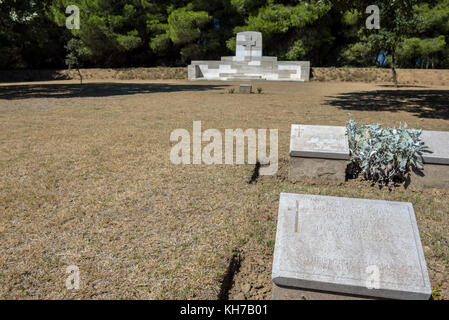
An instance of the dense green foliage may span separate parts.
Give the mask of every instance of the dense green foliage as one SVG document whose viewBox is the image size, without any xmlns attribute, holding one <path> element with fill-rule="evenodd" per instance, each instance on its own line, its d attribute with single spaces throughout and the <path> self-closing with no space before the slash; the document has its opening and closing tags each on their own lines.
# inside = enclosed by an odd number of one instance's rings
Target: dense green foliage
<svg viewBox="0 0 449 320">
<path fill-rule="evenodd" d="M 42 68 L 56 66 L 64 66 L 65 51 L 64 46 L 70 37 L 69 34 L 57 26 L 47 14 L 50 9 L 51 0 L 31 1 L 0 0 L 0 69 L 31 68 Z"/>
<path fill-rule="evenodd" d="M 423 170 L 423 165 L 420 152 L 427 148 L 421 140 L 422 130 L 407 130 L 407 124 L 398 128 L 384 128 L 380 125 L 358 125 L 352 119 L 347 125 L 348 137 L 351 155 L 351 163 L 352 175 L 357 175 L 361 174 L 365 179 L 388 185 L 396 181 L 404 181 L 411 170 Z"/>
<path fill-rule="evenodd" d="M 235 34 L 240 31 L 252 30 L 263 32 L 264 54 L 287 60 L 310 60 L 313 66 L 374 66 L 418 68 L 449 68 L 449 0 L 379 0 L 375 3 L 380 7 L 380 30 L 368 30 L 364 24 L 369 15 L 364 11 L 373 1 L 361 0 L 304 0 L 73 0 L 50 0 L 32 1 L 0 0 L 0 69 L 64 67 L 67 54 L 67 43 L 74 37 L 89 55 L 85 61 L 86 66 L 113 67 L 154 66 L 158 65 L 175 66 L 186 65 L 191 59 L 216 59 L 224 55 L 232 55 L 235 48 Z M 65 27 L 66 14 L 64 9 L 69 5 L 76 5 L 80 8 L 81 28 L 69 30 Z"/>
</svg>

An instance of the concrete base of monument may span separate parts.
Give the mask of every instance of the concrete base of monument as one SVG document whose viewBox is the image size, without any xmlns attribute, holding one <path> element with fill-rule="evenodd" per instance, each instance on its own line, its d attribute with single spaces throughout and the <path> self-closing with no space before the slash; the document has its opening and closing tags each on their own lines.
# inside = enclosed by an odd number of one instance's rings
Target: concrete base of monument
<svg viewBox="0 0 449 320">
<path fill-rule="evenodd" d="M 267 65 L 251 65 L 251 63 L 262 61 L 258 60 L 253 60 L 247 59 L 243 61 L 229 61 L 225 60 L 219 61 L 193 61 L 188 67 L 188 76 L 189 80 L 198 81 L 204 80 L 209 81 L 271 81 L 297 81 L 302 82 L 309 81 L 310 73 L 310 62 L 291 62 L 275 61 L 271 62 Z M 259 59 L 264 59 L 268 57 L 259 57 Z"/>
<path fill-rule="evenodd" d="M 321 291 L 313 291 L 313 290 L 279 286 L 273 283 L 272 296 L 272 300 L 375 300 L 371 297 L 364 297 L 360 296 L 337 293 Z"/>
<path fill-rule="evenodd" d="M 449 188 L 449 165 L 439 164 L 424 164 L 424 170 L 418 173 L 412 172 L 410 181 L 408 183 L 408 187 L 425 188 Z"/>
<path fill-rule="evenodd" d="M 343 182 L 346 180 L 346 176 L 347 160 L 342 160 L 326 159 L 312 158 L 290 157 L 289 179 L 293 181 L 298 179 L 305 178 L 319 178 Z"/>
</svg>

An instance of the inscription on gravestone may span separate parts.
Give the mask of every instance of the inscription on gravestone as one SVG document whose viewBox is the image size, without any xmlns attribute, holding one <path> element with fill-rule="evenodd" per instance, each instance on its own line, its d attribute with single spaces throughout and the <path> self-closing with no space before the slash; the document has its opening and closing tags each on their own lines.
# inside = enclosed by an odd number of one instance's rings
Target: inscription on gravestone
<svg viewBox="0 0 449 320">
<path fill-rule="evenodd" d="M 289 176 L 291 180 L 306 178 L 320 178 L 340 181 L 344 182 L 346 178 L 347 161 L 350 156 L 348 140 L 345 127 L 325 126 L 299 125 L 292 125 L 290 144 L 290 165 Z"/>
<path fill-rule="evenodd" d="M 410 203 L 291 194 L 281 194 L 276 241 L 273 263 L 273 281 L 277 286 L 294 287 L 301 289 L 317 290 L 335 293 L 397 299 L 429 299 L 431 294 L 430 284 L 423 252 L 413 208 Z M 379 288 L 373 290 L 366 286 L 370 273 L 366 271 L 374 268 L 379 271 Z"/>
</svg>

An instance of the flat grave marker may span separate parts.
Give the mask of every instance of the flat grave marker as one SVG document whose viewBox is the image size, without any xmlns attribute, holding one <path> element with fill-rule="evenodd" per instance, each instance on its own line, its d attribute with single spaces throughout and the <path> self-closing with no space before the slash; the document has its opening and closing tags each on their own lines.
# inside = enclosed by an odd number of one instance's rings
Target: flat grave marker
<svg viewBox="0 0 449 320">
<path fill-rule="evenodd" d="M 330 126 L 292 125 L 290 145 L 290 179 L 294 180 L 302 177 L 313 178 L 324 178 L 341 181 L 345 181 L 346 175 L 347 160 L 349 160 L 349 145 L 345 127 Z"/>
<path fill-rule="evenodd" d="M 288 290 L 290 297 L 297 291 L 297 299 L 307 298 L 309 294 L 318 299 L 343 299 L 355 297 L 402 299 L 430 299 L 432 291 L 412 203 L 408 203 L 373 200 L 330 197 L 282 193 L 280 198 L 278 222 L 273 264 L 272 278 L 274 283 L 273 299 L 285 299 L 284 290 Z M 374 280 L 374 290 L 370 285 Z"/>
<path fill-rule="evenodd" d="M 239 89 L 239 93 L 244 94 L 251 94 L 252 92 L 252 85 L 246 84 L 241 84 Z"/>
<path fill-rule="evenodd" d="M 439 131 L 428 131 L 424 130 L 421 136 L 422 140 L 429 148 L 429 152 L 423 152 L 422 156 L 423 156 L 424 163 L 435 164 L 440 164 L 449 165 L 449 132 Z"/>
</svg>

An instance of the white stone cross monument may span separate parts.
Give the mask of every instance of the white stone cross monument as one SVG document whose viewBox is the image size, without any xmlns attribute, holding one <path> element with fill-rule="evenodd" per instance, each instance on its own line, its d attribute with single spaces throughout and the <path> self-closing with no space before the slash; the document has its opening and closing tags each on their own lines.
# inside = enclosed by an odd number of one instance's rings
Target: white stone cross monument
<svg viewBox="0 0 449 320">
<path fill-rule="evenodd" d="M 272 57 L 262 56 L 262 33 L 253 31 L 237 33 L 236 38 L 236 55 L 229 57 L 222 57 L 220 61 L 193 61 L 188 67 L 188 76 L 190 80 L 262 80 L 285 81 L 309 81 L 310 62 L 290 61 L 277 61 L 277 57 Z"/>
<path fill-rule="evenodd" d="M 257 32 L 242 32 L 237 35 L 236 50 L 236 57 L 239 61 L 243 61 L 247 60 L 251 61 L 255 58 L 259 58 L 262 57 L 262 37 L 261 33 Z"/>
</svg>

